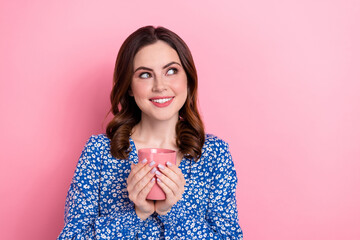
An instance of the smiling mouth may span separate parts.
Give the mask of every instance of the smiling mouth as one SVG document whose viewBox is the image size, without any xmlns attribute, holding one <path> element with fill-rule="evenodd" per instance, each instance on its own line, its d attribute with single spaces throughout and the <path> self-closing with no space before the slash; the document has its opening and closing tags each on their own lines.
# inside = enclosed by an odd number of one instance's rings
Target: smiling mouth
<svg viewBox="0 0 360 240">
<path fill-rule="evenodd" d="M 162 98 L 154 99 L 150 99 L 150 101 L 162 104 L 163 103 L 165 103 L 173 99 L 175 97 L 172 97 L 168 98 Z"/>
</svg>

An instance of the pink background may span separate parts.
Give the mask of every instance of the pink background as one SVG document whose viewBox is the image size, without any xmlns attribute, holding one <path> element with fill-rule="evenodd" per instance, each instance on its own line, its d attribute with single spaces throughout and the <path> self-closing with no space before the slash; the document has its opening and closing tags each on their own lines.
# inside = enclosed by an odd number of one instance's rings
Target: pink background
<svg viewBox="0 0 360 240">
<path fill-rule="evenodd" d="M 1 110 L 0 193 L 1 239 L 55 239 L 62 228 L 65 197 L 80 153 L 90 135 L 104 132 L 108 118 L 104 119 L 108 110 L 113 68 L 117 52 L 124 39 L 137 28 L 146 25 L 162 25 L 178 33 L 188 44 L 193 53 L 200 80 L 200 105 L 207 132 L 214 133 L 229 142 L 238 174 L 239 182 L 237 194 L 240 223 L 246 240 L 360 239 L 360 49 L 359 44 L 360 2 L 356 0 L 325 0 L 169 1 L 45 1 L 1 1 L 0 6 L 0 102 Z"/>
</svg>

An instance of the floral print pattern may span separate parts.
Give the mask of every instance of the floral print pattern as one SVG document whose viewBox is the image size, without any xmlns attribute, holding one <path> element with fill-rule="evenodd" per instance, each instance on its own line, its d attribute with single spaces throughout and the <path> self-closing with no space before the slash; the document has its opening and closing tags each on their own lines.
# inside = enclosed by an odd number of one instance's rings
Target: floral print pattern
<svg viewBox="0 0 360 240">
<path fill-rule="evenodd" d="M 161 216 L 155 213 L 145 220 L 141 220 L 135 213 L 134 204 L 129 200 L 126 183 L 130 170 L 131 163 L 138 163 L 136 146 L 130 137 L 130 153 L 128 159 L 115 159 L 110 152 L 110 141 L 104 134 L 90 136 L 81 154 L 67 196 L 65 206 L 65 225 L 58 238 L 59 240 L 68 239 L 181 239 L 243 239 L 242 231 L 238 223 L 238 217 L 235 193 L 237 182 L 236 174 L 229 148 L 227 143 L 214 135 L 207 134 L 201 157 L 196 163 L 193 159 L 184 157 L 179 166 L 186 180 L 185 189 L 182 199 L 177 202 L 167 214 Z"/>
</svg>

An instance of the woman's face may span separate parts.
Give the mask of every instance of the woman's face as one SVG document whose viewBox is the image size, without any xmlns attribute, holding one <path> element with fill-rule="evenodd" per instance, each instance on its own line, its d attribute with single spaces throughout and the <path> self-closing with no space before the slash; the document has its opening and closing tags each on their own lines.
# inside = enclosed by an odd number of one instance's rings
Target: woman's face
<svg viewBox="0 0 360 240">
<path fill-rule="evenodd" d="M 165 42 L 160 40 L 152 44 L 144 47 L 139 50 L 135 56 L 134 61 L 134 71 L 131 84 L 131 88 L 129 91 L 130 96 L 133 96 L 137 105 L 142 110 L 142 121 L 146 118 L 150 120 L 158 120 L 163 121 L 172 119 L 177 121 L 179 111 L 186 101 L 187 95 L 187 78 L 186 73 L 182 66 L 177 52 Z"/>
</svg>

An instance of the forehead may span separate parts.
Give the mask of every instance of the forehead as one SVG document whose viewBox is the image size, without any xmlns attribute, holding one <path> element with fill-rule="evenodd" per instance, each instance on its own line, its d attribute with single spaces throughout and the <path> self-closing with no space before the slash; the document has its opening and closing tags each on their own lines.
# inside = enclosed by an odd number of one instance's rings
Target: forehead
<svg viewBox="0 0 360 240">
<path fill-rule="evenodd" d="M 134 58 L 134 70 L 138 67 L 143 66 L 148 67 L 153 69 L 162 67 L 170 62 L 174 61 L 180 63 L 180 60 L 178 55 L 176 51 L 165 42 L 160 40 L 150 45 L 148 45 L 140 49 L 136 54 Z"/>
</svg>

